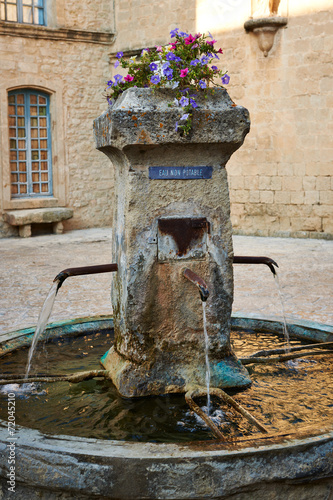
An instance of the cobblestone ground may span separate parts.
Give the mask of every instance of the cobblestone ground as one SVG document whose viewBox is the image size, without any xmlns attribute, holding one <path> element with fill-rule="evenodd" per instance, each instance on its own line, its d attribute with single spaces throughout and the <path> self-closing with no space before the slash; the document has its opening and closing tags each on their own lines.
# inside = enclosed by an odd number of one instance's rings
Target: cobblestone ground
<svg viewBox="0 0 333 500">
<path fill-rule="evenodd" d="M 12 238 L 0 240 L 0 334 L 21 328 L 36 325 L 40 309 L 56 274 L 67 267 L 102 264 L 111 262 L 111 229 L 91 229 L 80 231 L 75 231 L 62 235 L 38 236 L 26 239 Z M 287 320 L 300 318 L 333 325 L 333 242 L 322 240 L 269 238 L 234 236 L 235 255 L 269 256 L 279 263 L 279 278 Z M 75 277 L 67 279 L 58 294 L 51 321 L 88 316 L 111 314 L 110 289 L 111 273 L 91 276 Z M 281 319 L 281 306 L 276 282 L 267 266 L 234 265 L 235 279 L 234 312 Z"/>
</svg>

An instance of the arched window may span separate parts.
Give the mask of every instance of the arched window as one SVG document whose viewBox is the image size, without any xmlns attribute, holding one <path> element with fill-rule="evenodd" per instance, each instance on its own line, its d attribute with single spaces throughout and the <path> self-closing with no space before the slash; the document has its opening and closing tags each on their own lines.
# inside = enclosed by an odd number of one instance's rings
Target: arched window
<svg viewBox="0 0 333 500">
<path fill-rule="evenodd" d="M 9 146 L 10 150 L 11 194 L 11 198 L 18 198 L 52 196 L 52 173 L 51 150 L 49 95 L 33 89 L 21 89 L 8 92 Z"/>
<path fill-rule="evenodd" d="M 28 24 L 45 25 L 44 0 L 0 0 L 0 20 Z"/>
</svg>

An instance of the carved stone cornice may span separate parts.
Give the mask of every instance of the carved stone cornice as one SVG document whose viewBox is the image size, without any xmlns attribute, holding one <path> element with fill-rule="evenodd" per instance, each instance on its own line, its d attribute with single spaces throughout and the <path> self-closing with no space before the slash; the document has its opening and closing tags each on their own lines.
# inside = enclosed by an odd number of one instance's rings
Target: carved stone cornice
<svg viewBox="0 0 333 500">
<path fill-rule="evenodd" d="M 15 23 L 0 21 L 0 35 L 14 36 L 19 37 L 39 39 L 55 40 L 72 42 L 95 43 L 95 44 L 110 45 L 114 43 L 116 35 L 112 32 L 106 31 L 96 31 L 67 28 L 53 28 L 44 26 Z"/>
</svg>

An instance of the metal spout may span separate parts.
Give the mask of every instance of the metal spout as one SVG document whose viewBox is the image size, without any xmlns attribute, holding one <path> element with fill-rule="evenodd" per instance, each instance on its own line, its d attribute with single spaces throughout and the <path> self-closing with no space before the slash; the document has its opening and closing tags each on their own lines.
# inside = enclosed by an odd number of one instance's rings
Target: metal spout
<svg viewBox="0 0 333 500">
<path fill-rule="evenodd" d="M 209 291 L 207 285 L 204 280 L 197 275 L 197 274 L 190 270 L 190 269 L 186 268 L 183 273 L 184 277 L 186 278 L 198 287 L 201 299 L 204 302 L 208 299 L 209 295 Z"/>
<path fill-rule="evenodd" d="M 69 268 L 62 271 L 54 278 L 54 282 L 58 281 L 57 292 L 65 280 L 66 279 L 71 276 L 85 275 L 103 273 L 110 272 L 114 272 L 118 270 L 118 264 L 105 264 L 107 265 L 85 266 L 83 267 Z"/>
<path fill-rule="evenodd" d="M 263 264 L 267 265 L 270 269 L 274 276 L 276 275 L 276 271 L 274 267 L 274 266 L 279 267 L 277 263 L 272 259 L 267 257 L 263 257 L 259 256 L 260 257 L 242 256 L 234 256 L 233 261 L 234 264 Z"/>
</svg>

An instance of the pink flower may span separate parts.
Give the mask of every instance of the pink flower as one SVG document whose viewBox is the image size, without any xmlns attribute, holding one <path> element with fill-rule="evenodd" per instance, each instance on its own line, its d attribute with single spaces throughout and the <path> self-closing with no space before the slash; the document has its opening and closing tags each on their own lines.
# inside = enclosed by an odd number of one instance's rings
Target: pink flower
<svg viewBox="0 0 333 500">
<path fill-rule="evenodd" d="M 216 44 L 216 40 L 212 39 L 214 40 L 207 41 L 207 45 L 208 44 L 212 46 L 214 45 L 215 42 Z"/>
<path fill-rule="evenodd" d="M 125 81 L 130 82 L 134 80 L 134 77 L 128 74 L 124 79 Z"/>
<path fill-rule="evenodd" d="M 220 49 L 216 52 L 222 54 L 223 54 L 223 52 L 221 48 L 218 48 Z"/>
<path fill-rule="evenodd" d="M 157 53 L 158 52 L 162 52 L 162 46 L 156 46 Z"/>
<path fill-rule="evenodd" d="M 182 78 L 186 76 L 189 70 L 187 69 L 189 68 L 184 68 L 186 69 L 182 69 L 180 72 L 180 77 Z"/>
<path fill-rule="evenodd" d="M 192 43 L 197 39 L 195 38 L 190 34 L 187 38 L 184 39 L 186 45 L 188 45 Z"/>
<path fill-rule="evenodd" d="M 177 42 L 172 42 L 174 43 L 170 44 L 171 46 L 171 50 L 175 50 L 177 45 Z"/>
</svg>

